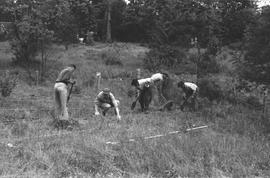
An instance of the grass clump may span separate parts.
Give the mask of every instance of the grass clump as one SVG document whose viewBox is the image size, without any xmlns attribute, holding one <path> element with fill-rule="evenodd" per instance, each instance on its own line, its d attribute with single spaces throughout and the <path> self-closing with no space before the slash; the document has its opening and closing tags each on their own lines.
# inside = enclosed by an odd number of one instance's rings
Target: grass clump
<svg viewBox="0 0 270 178">
<path fill-rule="evenodd" d="M 1 94 L 3 97 L 7 97 L 10 96 L 10 95 L 15 87 L 16 87 L 17 83 L 17 75 L 13 74 L 10 74 L 9 71 L 6 71 L 6 73 L 0 76 L 0 86 Z"/>
<path fill-rule="evenodd" d="M 123 64 L 120 59 L 120 56 L 115 52 L 110 51 L 106 51 L 106 52 L 101 53 L 101 59 L 104 61 L 105 65 L 112 65 L 123 66 Z"/>
</svg>

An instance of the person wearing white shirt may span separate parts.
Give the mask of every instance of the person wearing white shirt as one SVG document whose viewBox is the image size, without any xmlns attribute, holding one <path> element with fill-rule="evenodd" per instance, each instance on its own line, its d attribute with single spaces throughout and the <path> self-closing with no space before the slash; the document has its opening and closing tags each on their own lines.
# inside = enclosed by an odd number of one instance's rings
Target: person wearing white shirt
<svg viewBox="0 0 270 178">
<path fill-rule="evenodd" d="M 166 100 L 166 99 L 163 95 L 163 91 L 166 84 L 166 80 L 170 79 L 169 78 L 169 75 L 166 73 L 154 73 L 150 78 L 138 79 L 133 79 L 131 83 L 131 85 L 135 87 L 138 91 L 140 93 L 144 86 L 148 87 L 153 84 L 156 85 L 156 86 L 158 90 L 159 98 L 163 100 L 164 103 Z"/>
<path fill-rule="evenodd" d="M 168 74 L 164 73 L 155 73 L 157 74 L 153 74 L 150 78 L 138 79 L 133 79 L 131 83 L 131 85 L 135 87 L 140 90 L 141 89 L 142 89 L 144 85 L 157 84 L 155 83 L 164 81 L 167 77 L 168 79 Z"/>
<path fill-rule="evenodd" d="M 196 84 L 189 82 L 185 82 L 181 81 L 178 83 L 178 87 L 182 88 L 182 89 L 184 93 L 184 101 L 182 105 L 181 106 L 181 110 L 183 111 L 185 106 L 188 102 L 189 98 L 191 99 L 191 103 L 194 111 L 195 109 L 195 102 L 197 95 L 198 90 L 198 86 Z"/>
</svg>

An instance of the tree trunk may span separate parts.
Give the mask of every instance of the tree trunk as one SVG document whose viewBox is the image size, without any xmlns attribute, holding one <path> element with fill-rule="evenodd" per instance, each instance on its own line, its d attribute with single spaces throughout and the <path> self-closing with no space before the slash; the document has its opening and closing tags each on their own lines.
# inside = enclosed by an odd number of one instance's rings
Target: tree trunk
<svg viewBox="0 0 270 178">
<path fill-rule="evenodd" d="M 111 35 L 111 4 L 110 0 L 107 0 L 107 23 L 106 38 L 106 42 L 110 42 L 108 43 L 112 42 Z"/>
</svg>

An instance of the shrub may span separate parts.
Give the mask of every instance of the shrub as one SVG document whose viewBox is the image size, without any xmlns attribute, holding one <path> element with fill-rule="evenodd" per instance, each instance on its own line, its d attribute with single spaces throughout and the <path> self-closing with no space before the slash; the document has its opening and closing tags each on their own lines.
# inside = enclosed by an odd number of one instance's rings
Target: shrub
<svg viewBox="0 0 270 178">
<path fill-rule="evenodd" d="M 7 71 L 4 75 L 0 76 L 0 85 L 1 95 L 4 97 L 10 96 L 11 93 L 16 86 L 17 82 L 17 76 L 13 74 L 11 74 Z"/>
<path fill-rule="evenodd" d="M 198 63 L 198 67 L 199 73 L 203 75 L 211 73 L 216 73 L 220 72 L 220 68 L 219 64 L 218 64 L 216 59 L 215 56 L 212 55 L 208 53 L 206 53 L 202 55 L 201 59 Z"/>
<path fill-rule="evenodd" d="M 262 104 L 259 99 L 258 97 L 254 96 L 250 95 L 252 96 L 248 96 L 246 100 L 246 103 L 251 107 L 252 105 L 252 108 L 258 109 L 262 108 Z"/>
<path fill-rule="evenodd" d="M 208 98 L 211 101 L 215 101 L 213 100 L 220 101 L 223 97 L 223 93 L 220 86 L 214 81 L 209 79 L 203 78 L 205 79 L 200 80 L 199 83 L 199 90 L 200 96 Z"/>
<path fill-rule="evenodd" d="M 109 57 L 105 60 L 105 64 L 108 65 L 116 65 L 123 66 L 123 65 L 120 59 L 113 57 Z"/>
<path fill-rule="evenodd" d="M 106 65 L 116 65 L 123 66 L 123 64 L 119 57 L 119 55 L 118 55 L 114 52 L 106 51 L 108 52 L 103 52 L 101 55 L 102 60 L 103 60 Z"/>
<path fill-rule="evenodd" d="M 177 47 L 167 45 L 163 45 L 161 46 L 155 47 L 149 51 L 144 59 L 144 65 L 148 70 L 153 71 L 159 70 L 163 67 L 168 68 L 173 68 L 180 64 L 186 56 L 185 52 Z"/>
<path fill-rule="evenodd" d="M 28 17 L 24 17 L 20 22 L 16 23 L 14 27 L 16 32 L 11 43 L 11 47 L 13 51 L 13 53 L 15 57 L 15 62 L 16 62 L 24 66 L 25 64 L 30 62 L 31 63 L 35 58 L 39 51 L 43 50 L 44 51 L 47 46 L 52 39 L 53 37 L 53 32 L 47 29 L 47 28 L 40 19 L 33 19 Z"/>
</svg>

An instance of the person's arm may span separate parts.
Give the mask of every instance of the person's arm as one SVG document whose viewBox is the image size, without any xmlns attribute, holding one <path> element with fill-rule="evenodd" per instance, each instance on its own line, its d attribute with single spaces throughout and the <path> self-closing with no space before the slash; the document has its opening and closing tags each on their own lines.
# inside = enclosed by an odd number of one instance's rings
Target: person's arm
<svg viewBox="0 0 270 178">
<path fill-rule="evenodd" d="M 71 79 L 73 71 L 72 68 L 69 67 L 61 71 L 57 79 L 57 81 L 64 81 L 68 83 L 71 83 L 72 82 Z"/>
<path fill-rule="evenodd" d="M 110 96 L 113 104 L 115 108 L 116 114 L 118 119 L 121 119 L 120 112 L 118 106 L 118 104 L 113 94 L 111 93 L 110 92 Z"/>
<path fill-rule="evenodd" d="M 99 113 L 97 104 L 95 102 L 95 107 L 94 105 L 95 109 L 95 115 L 100 115 L 100 113 Z"/>
</svg>

